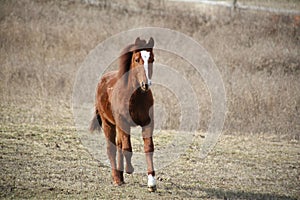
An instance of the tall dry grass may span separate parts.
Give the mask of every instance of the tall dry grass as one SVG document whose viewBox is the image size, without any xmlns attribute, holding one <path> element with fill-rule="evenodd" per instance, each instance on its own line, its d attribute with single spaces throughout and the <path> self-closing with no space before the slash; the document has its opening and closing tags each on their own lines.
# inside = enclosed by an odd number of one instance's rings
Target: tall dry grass
<svg viewBox="0 0 300 200">
<path fill-rule="evenodd" d="M 218 67 L 224 80 L 227 98 L 227 114 L 224 130 L 228 133 L 235 132 L 248 134 L 253 133 L 275 133 L 292 138 L 299 139 L 300 129 L 300 31 L 299 24 L 295 23 L 294 16 L 248 11 L 234 11 L 230 9 L 161 1 L 82 1 L 76 0 L 70 1 L 34 0 L 11 1 L 5 0 L 0 2 L 0 80 L 1 104 L 25 105 L 29 110 L 33 104 L 41 113 L 49 109 L 49 105 L 54 107 L 64 101 L 65 109 L 70 109 L 70 100 L 72 96 L 72 89 L 77 69 L 89 51 L 102 41 L 119 32 L 133 28 L 147 26 L 156 26 L 169 28 L 179 31 L 192 37 L 207 49 L 212 56 Z M 201 107 L 201 128 L 205 130 L 210 119 L 210 109 L 211 103 L 209 93 L 204 83 L 198 75 L 194 75 L 193 71 L 183 70 L 192 68 L 187 62 L 173 55 L 166 59 L 166 52 L 157 52 L 157 62 L 168 65 L 181 72 L 194 84 L 198 84 L 197 97 Z M 169 129 L 176 128 L 179 116 L 177 103 L 171 93 L 167 99 L 162 97 L 163 91 L 156 91 L 158 101 L 167 101 L 168 120 L 164 127 Z"/>
</svg>

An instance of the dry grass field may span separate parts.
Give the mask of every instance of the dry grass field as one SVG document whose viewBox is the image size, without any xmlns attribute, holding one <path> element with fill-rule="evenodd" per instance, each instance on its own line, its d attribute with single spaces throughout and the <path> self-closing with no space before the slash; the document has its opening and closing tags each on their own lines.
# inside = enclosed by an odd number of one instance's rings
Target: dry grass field
<svg viewBox="0 0 300 200">
<path fill-rule="evenodd" d="M 0 173 L 0 197 L 4 199 L 61 199 L 66 198 L 81 199 L 85 198 L 110 199 L 282 199 L 300 199 L 300 56 L 300 16 L 280 14 L 206 6 L 197 4 L 162 1 L 86 1 L 74 0 L 70 1 L 40 0 L 1 0 L 0 5 Z M 193 135 L 193 141 L 181 156 L 163 169 L 157 171 L 158 192 L 154 193 L 147 193 L 145 174 L 136 173 L 125 177 L 127 184 L 115 188 L 111 183 L 110 168 L 96 160 L 82 143 L 75 127 L 72 110 L 72 93 L 77 71 L 89 52 L 104 40 L 122 31 L 145 26 L 165 27 L 184 33 L 200 43 L 211 55 L 221 73 L 226 91 L 227 105 L 226 119 L 222 135 L 218 143 L 206 159 L 199 159 L 200 147 L 204 139 L 211 113 L 210 109 L 211 103 L 209 92 L 200 77 L 194 76 L 194 71 L 188 71 L 189 64 L 185 60 L 161 51 L 156 51 L 156 62 L 170 66 L 186 76 L 193 85 L 198 84 L 197 98 L 201 105 L 200 131 Z M 179 115 L 172 95 L 166 100 L 163 91 L 154 91 L 156 100 L 166 104 L 166 111 L 170 114 L 161 134 L 166 137 L 156 137 L 155 142 L 156 148 L 162 148 L 169 142 L 166 138 L 175 131 Z M 299 1 L 286 1 L 284 8 L 291 9 L 299 9 Z M 268 6 L 280 7 L 283 1 L 266 1 Z M 134 138 L 135 152 L 142 139 Z"/>
</svg>

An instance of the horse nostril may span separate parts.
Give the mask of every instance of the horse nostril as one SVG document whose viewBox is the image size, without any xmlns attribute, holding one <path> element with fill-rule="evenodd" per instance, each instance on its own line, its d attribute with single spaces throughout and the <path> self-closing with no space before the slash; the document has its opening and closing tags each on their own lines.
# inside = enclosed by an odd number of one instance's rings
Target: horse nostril
<svg viewBox="0 0 300 200">
<path fill-rule="evenodd" d="M 148 90 L 149 89 L 149 85 L 143 82 L 141 82 L 141 88 L 144 90 Z"/>
</svg>

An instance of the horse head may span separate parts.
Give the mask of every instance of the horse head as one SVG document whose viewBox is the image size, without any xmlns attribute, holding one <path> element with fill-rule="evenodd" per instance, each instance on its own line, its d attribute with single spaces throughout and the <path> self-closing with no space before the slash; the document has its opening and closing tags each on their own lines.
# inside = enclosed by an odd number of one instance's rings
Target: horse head
<svg viewBox="0 0 300 200">
<path fill-rule="evenodd" d="M 151 85 L 151 81 L 153 70 L 154 55 L 153 52 L 154 41 L 152 37 L 151 37 L 147 43 L 145 40 L 141 40 L 138 36 L 133 47 L 131 62 L 130 71 L 132 77 L 131 80 L 135 86 L 133 87 L 138 87 L 142 89 L 143 91 L 147 91 Z"/>
</svg>

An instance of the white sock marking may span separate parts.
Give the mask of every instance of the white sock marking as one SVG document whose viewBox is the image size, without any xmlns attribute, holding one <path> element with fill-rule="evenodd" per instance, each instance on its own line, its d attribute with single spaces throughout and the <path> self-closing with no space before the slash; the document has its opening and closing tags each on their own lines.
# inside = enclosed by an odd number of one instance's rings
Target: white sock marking
<svg viewBox="0 0 300 200">
<path fill-rule="evenodd" d="M 151 187 L 156 186 L 156 181 L 154 177 L 150 174 L 148 176 L 148 187 Z"/>
<path fill-rule="evenodd" d="M 149 87 L 151 84 L 151 80 L 149 79 L 148 70 L 148 61 L 150 56 L 150 52 L 146 51 L 147 50 L 142 50 L 141 52 L 141 56 L 144 62 L 144 68 L 147 80 L 147 83 Z"/>
</svg>

